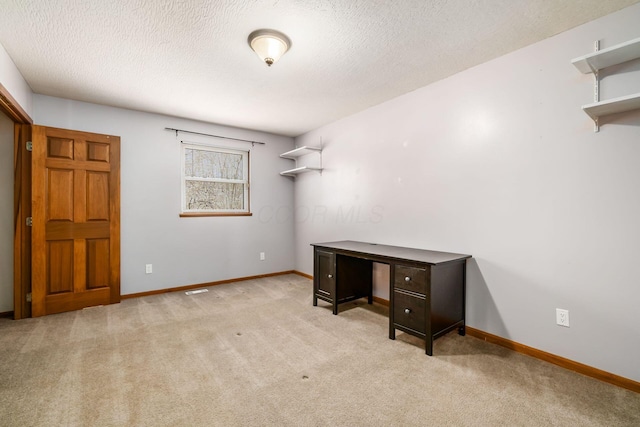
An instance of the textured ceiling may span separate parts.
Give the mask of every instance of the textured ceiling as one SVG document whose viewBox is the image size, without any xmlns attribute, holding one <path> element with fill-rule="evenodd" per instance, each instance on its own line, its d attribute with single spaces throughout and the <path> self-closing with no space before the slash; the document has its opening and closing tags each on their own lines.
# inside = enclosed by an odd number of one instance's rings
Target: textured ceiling
<svg viewBox="0 0 640 427">
<path fill-rule="evenodd" d="M 640 1 L 636 0 L 246 0 L 120 0 L 0 0 L 0 42 L 35 93 L 295 136 L 420 87 Z M 261 28 L 274 28 L 291 37 L 293 48 L 271 68 L 262 63 L 246 44 L 249 32 Z"/>
</svg>

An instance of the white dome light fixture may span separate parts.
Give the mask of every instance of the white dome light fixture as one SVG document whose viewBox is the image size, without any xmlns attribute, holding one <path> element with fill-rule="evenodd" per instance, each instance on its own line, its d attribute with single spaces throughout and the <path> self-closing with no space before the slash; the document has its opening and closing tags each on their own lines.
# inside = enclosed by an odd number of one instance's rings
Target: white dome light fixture
<svg viewBox="0 0 640 427">
<path fill-rule="evenodd" d="M 291 46 L 291 40 L 284 34 L 275 30 L 265 29 L 261 29 L 252 32 L 247 39 L 250 46 L 263 61 L 269 66 L 278 61 L 278 60 Z"/>
</svg>

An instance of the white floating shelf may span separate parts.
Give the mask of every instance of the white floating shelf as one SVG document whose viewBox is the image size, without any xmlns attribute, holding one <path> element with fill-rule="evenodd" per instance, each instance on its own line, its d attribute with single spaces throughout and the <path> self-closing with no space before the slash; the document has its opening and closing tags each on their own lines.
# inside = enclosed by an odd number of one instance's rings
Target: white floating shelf
<svg viewBox="0 0 640 427">
<path fill-rule="evenodd" d="M 582 108 L 592 119 L 597 121 L 599 117 L 624 112 L 640 109 L 640 93 L 624 96 L 590 104 L 584 105 Z"/>
<path fill-rule="evenodd" d="M 280 171 L 280 175 L 285 176 L 295 176 L 302 173 L 315 171 L 320 172 L 323 170 L 320 168 L 311 167 L 305 166 L 301 166 L 303 167 L 298 167 L 293 169 L 281 172 Z"/>
<path fill-rule="evenodd" d="M 294 159 L 295 159 L 304 155 L 316 152 L 321 152 L 320 148 L 313 147 L 303 146 L 279 155 L 281 158 Z"/>
<path fill-rule="evenodd" d="M 626 62 L 640 57 L 640 37 L 621 44 L 576 58 L 572 60 L 573 65 L 581 72 L 585 74 L 591 73 L 595 70 L 600 70 L 608 67 Z"/>
</svg>

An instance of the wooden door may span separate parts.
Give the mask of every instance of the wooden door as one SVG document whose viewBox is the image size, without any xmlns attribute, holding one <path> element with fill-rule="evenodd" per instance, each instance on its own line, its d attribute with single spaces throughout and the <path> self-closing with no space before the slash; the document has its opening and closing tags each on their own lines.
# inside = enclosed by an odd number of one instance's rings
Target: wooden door
<svg viewBox="0 0 640 427">
<path fill-rule="evenodd" d="M 32 155 L 32 317 L 80 309 L 85 307 L 120 302 L 120 141 L 119 137 L 37 126 L 33 126 L 32 133 L 33 150 Z"/>
</svg>

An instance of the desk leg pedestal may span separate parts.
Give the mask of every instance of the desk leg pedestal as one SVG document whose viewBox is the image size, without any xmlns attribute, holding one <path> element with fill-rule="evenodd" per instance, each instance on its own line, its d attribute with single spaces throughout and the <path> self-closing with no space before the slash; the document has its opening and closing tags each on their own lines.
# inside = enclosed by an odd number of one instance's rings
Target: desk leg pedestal
<svg viewBox="0 0 640 427">
<path fill-rule="evenodd" d="M 433 343 L 435 339 L 457 328 L 459 335 L 465 336 L 465 289 L 466 261 L 462 261 L 434 266 L 421 266 L 394 264 L 390 264 L 389 339 L 396 340 L 396 329 L 425 340 L 425 353 L 429 356 L 433 355 Z"/>
<path fill-rule="evenodd" d="M 320 299 L 332 304 L 333 315 L 338 315 L 338 305 L 366 297 L 369 305 L 373 303 L 373 265 L 370 260 L 338 254 L 328 251 L 316 249 L 314 256 L 314 277 L 313 304 L 317 307 L 317 300 Z"/>
</svg>

